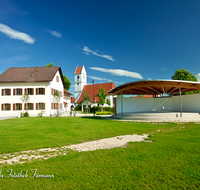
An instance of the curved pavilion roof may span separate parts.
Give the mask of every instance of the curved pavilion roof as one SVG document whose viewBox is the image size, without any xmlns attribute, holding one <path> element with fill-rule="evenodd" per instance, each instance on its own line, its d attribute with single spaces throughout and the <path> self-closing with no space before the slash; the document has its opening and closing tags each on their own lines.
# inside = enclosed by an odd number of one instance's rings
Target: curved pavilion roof
<svg viewBox="0 0 200 190">
<path fill-rule="evenodd" d="M 122 94 L 120 93 L 127 95 L 151 95 L 166 94 L 164 93 L 171 94 L 178 94 L 179 92 L 179 87 L 181 87 L 181 92 L 186 92 L 191 91 L 200 90 L 200 82 L 185 81 L 179 80 L 148 80 L 144 81 L 140 81 L 132 82 L 118 86 L 108 91 L 108 93 L 112 93 L 113 95 Z"/>
</svg>

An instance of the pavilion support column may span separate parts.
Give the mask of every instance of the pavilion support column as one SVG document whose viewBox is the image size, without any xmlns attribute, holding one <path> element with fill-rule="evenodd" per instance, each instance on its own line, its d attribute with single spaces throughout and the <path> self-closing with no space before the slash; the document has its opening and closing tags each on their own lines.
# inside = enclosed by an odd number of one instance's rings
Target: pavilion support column
<svg viewBox="0 0 200 190">
<path fill-rule="evenodd" d="M 181 87 L 179 87 L 179 97 L 180 111 L 180 117 L 182 117 L 182 105 L 181 92 Z"/>
<path fill-rule="evenodd" d="M 122 90 L 121 93 L 121 113 L 123 117 L 123 103 L 122 94 Z"/>
</svg>

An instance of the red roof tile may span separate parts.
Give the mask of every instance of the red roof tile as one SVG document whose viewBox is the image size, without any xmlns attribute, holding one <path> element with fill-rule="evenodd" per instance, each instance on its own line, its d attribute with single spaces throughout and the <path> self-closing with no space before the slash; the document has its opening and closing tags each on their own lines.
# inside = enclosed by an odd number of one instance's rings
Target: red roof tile
<svg viewBox="0 0 200 190">
<path fill-rule="evenodd" d="M 75 74 L 80 74 L 82 69 L 82 66 L 79 67 L 78 66 L 75 72 Z"/>
<path fill-rule="evenodd" d="M 89 85 L 85 85 L 79 98 L 76 102 L 77 103 L 83 102 L 82 101 L 82 97 L 84 96 L 85 90 L 87 93 L 90 97 L 92 102 L 97 102 L 99 101 L 99 98 L 97 97 L 96 96 L 100 88 L 101 85 L 105 90 L 107 92 L 116 86 L 114 84 L 112 81 L 112 83 L 108 83 L 94 84 L 94 92 L 95 100 L 93 101 L 93 84 Z M 113 95 L 109 93 L 108 93 L 108 95 Z"/>
<path fill-rule="evenodd" d="M 73 95 L 71 93 L 64 89 L 64 93 L 69 95 Z"/>
<path fill-rule="evenodd" d="M 71 103 L 75 103 L 75 97 L 71 97 Z"/>
</svg>

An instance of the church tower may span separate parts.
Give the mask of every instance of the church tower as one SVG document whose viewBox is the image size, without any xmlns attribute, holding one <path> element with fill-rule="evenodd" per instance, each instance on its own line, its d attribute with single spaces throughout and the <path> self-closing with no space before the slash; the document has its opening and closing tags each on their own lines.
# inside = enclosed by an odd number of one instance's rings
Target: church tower
<svg viewBox="0 0 200 190">
<path fill-rule="evenodd" d="M 75 76 L 75 102 L 76 102 L 80 95 L 83 89 L 84 85 L 87 85 L 87 74 L 84 66 L 83 66 L 78 67 L 77 65 L 77 67 L 74 74 Z"/>
</svg>

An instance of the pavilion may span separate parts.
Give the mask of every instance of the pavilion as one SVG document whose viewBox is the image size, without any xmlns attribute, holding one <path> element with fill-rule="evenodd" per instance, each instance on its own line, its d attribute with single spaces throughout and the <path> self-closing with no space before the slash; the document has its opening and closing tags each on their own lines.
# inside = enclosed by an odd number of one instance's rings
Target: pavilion
<svg viewBox="0 0 200 190">
<path fill-rule="evenodd" d="M 119 118 L 140 119 L 144 120 L 145 119 L 163 119 L 165 120 L 172 119 L 176 120 L 184 118 L 196 119 L 200 119 L 200 94 L 181 95 L 182 93 L 192 91 L 200 90 L 200 82 L 185 81 L 177 80 L 145 80 L 140 81 L 132 82 L 118 86 L 110 90 L 109 93 L 112 93 L 114 95 L 122 95 L 114 99 L 115 111 L 114 117 Z M 150 98 L 142 98 L 123 97 L 123 95 L 154 95 Z"/>
</svg>

